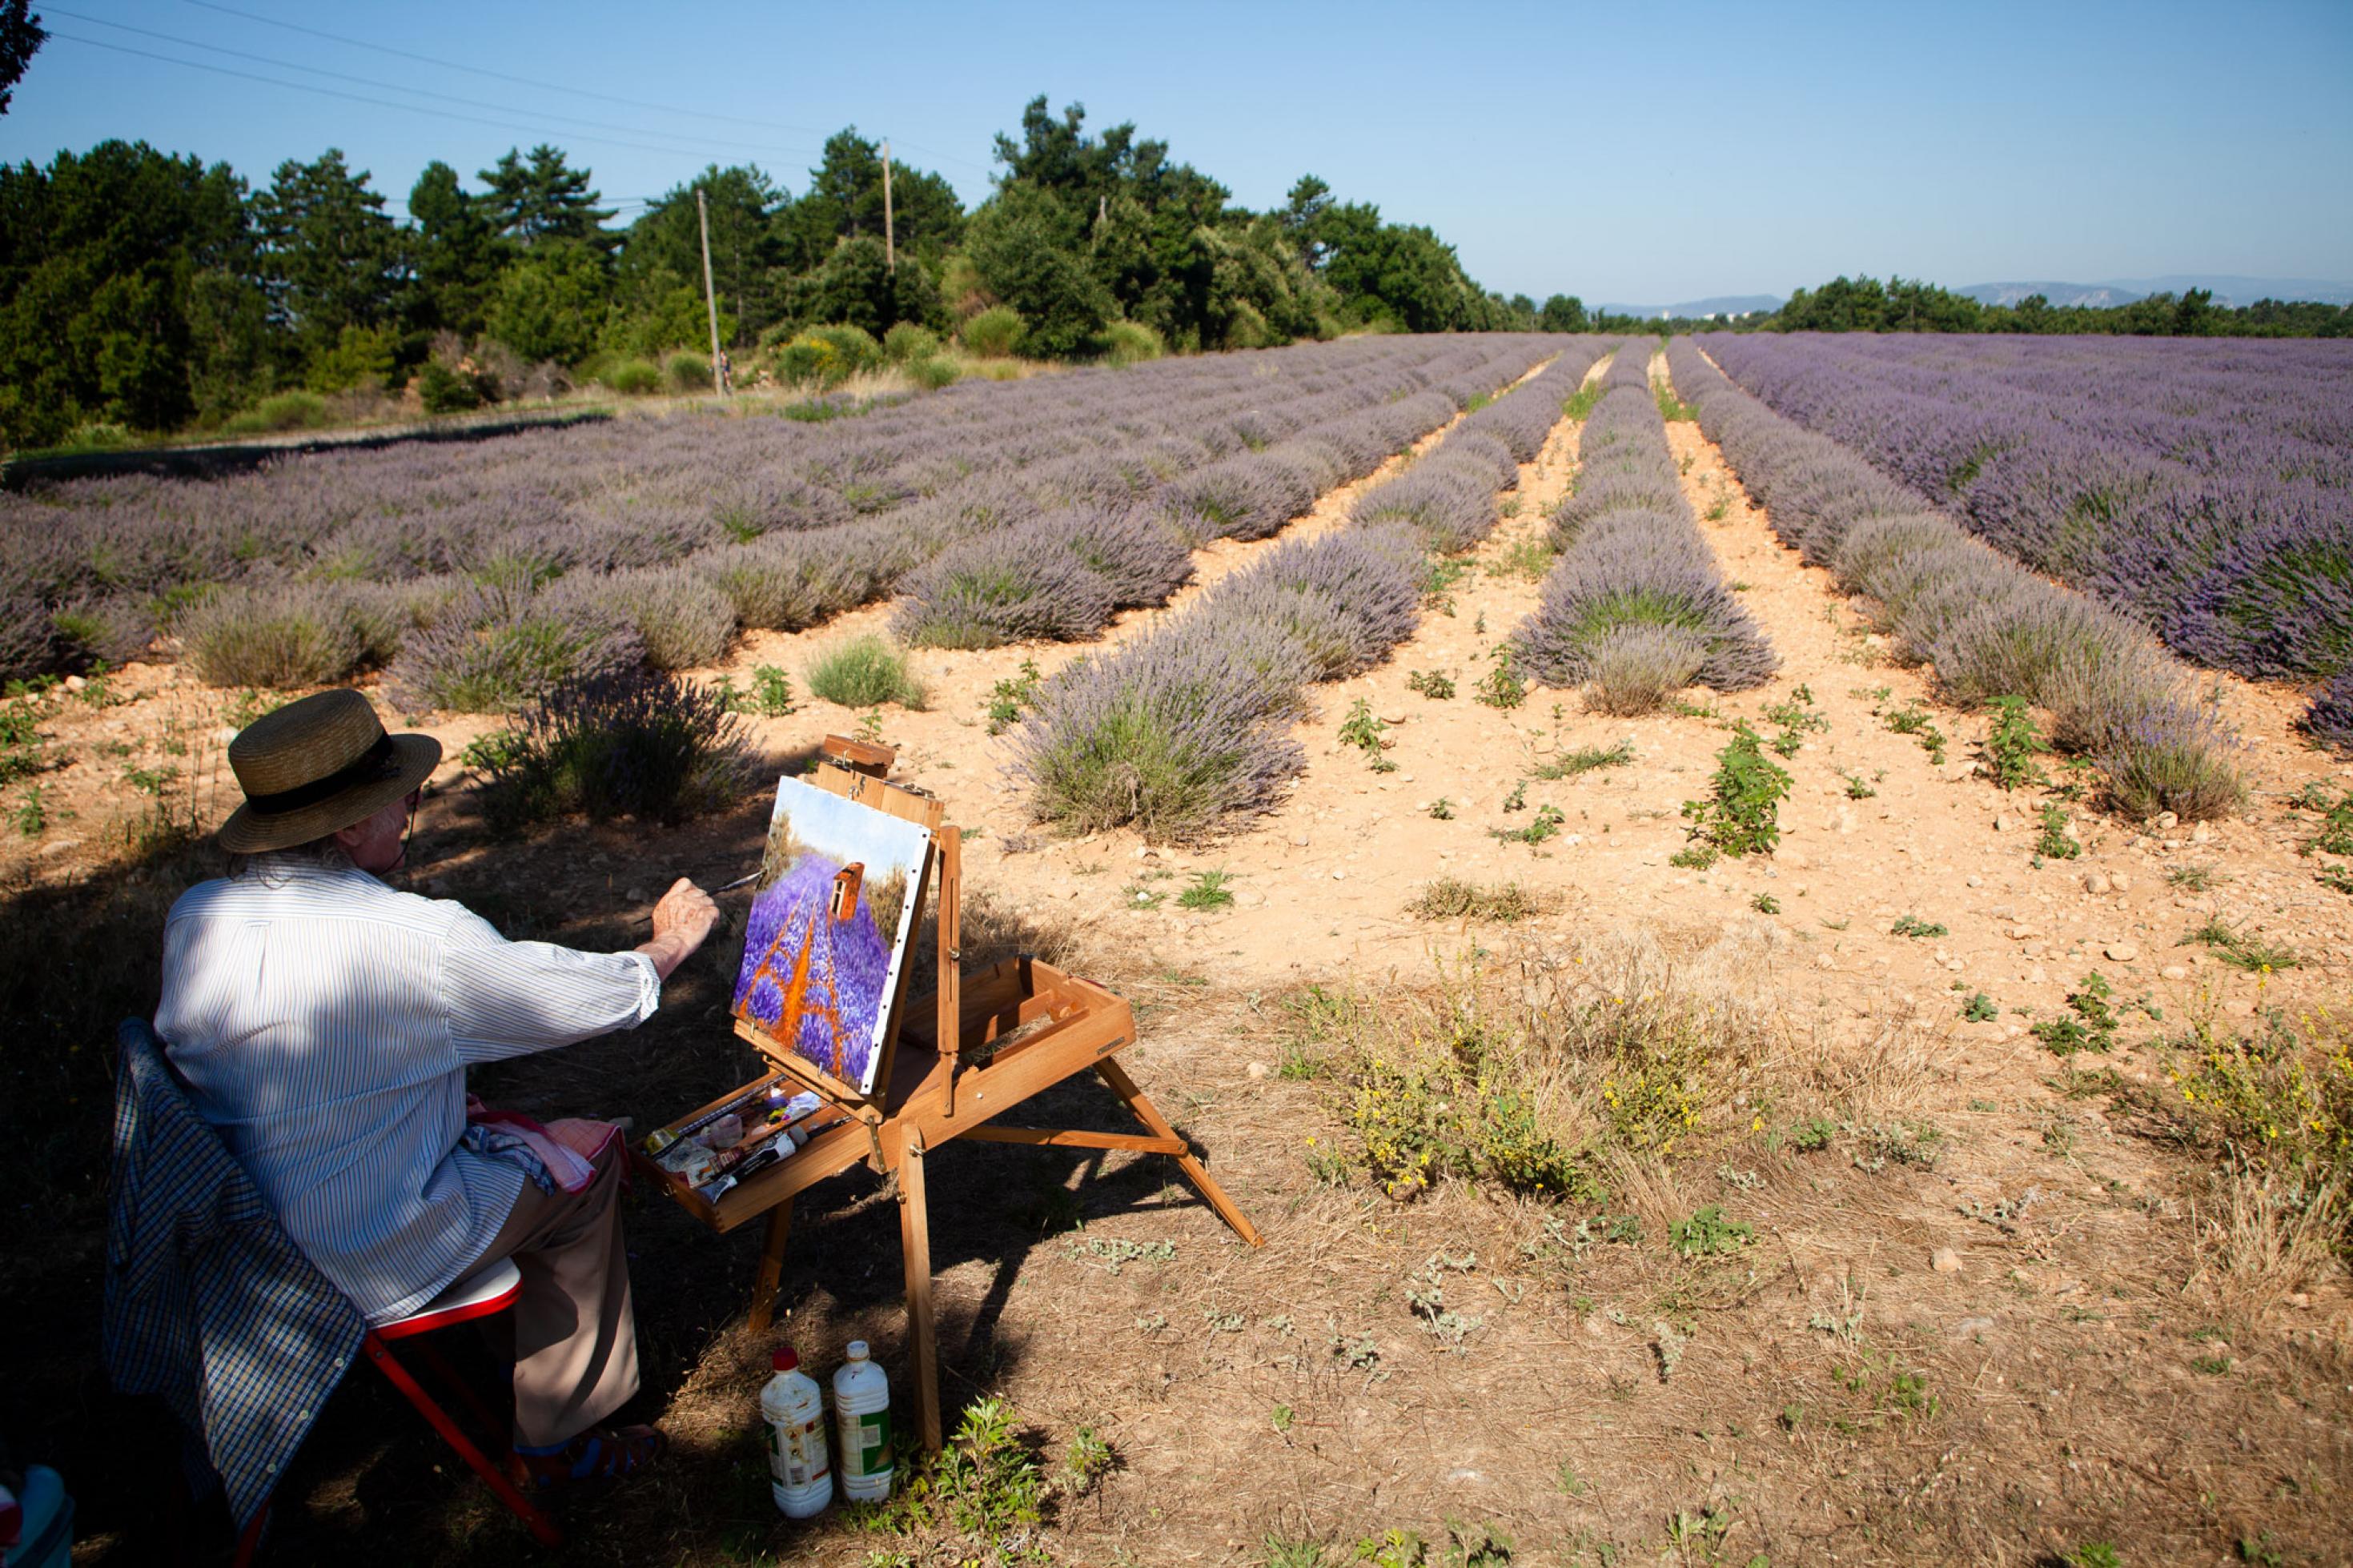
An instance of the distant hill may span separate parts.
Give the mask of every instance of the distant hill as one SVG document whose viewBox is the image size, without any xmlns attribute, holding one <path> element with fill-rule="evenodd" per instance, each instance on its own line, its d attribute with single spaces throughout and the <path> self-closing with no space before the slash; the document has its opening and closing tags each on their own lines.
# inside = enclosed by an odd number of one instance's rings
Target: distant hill
<svg viewBox="0 0 2353 1568">
<path fill-rule="evenodd" d="M 2052 306 L 2117 307 L 2159 292 L 2178 295 L 2191 288 L 2211 289 L 2219 307 L 2243 307 L 2263 298 L 2289 301 L 2312 301 L 2341 306 L 2353 302 L 2353 284 L 2303 279 L 2272 279 L 2215 274 L 2182 274 L 2091 283 L 2047 282 L 2006 282 L 1969 285 L 1955 291 L 1989 304 L 2012 306 L 2031 294 L 2042 293 Z"/>
<path fill-rule="evenodd" d="M 1646 305 L 1607 303 L 1596 307 L 1599 311 L 1610 314 L 1656 318 L 1664 317 L 1695 319 L 1773 311 L 1784 301 L 1777 295 L 1715 296 L 1671 305 Z"/>
<path fill-rule="evenodd" d="M 2157 289 L 2130 290 L 2116 285 L 2086 284 L 2049 281 L 1977 283 L 1954 291 L 1989 305 L 2012 307 L 2032 295 L 2042 294 L 2050 305 L 2056 307 L 2113 308 L 2131 303 Z"/>
</svg>

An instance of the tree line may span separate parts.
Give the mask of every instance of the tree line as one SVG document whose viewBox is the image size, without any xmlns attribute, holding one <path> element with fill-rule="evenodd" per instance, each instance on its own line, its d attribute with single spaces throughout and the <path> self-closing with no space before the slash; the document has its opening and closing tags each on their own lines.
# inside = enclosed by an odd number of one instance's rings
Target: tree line
<svg viewBox="0 0 2353 1568">
<path fill-rule="evenodd" d="M 468 182 L 448 163 L 429 163 L 406 195 L 405 218 L 339 150 L 284 163 L 258 188 L 226 164 L 119 141 L 0 170 L 0 437 L 16 445 L 56 443 L 93 424 L 148 432 L 216 426 L 270 393 L 397 387 L 491 359 L 575 374 L 707 343 L 697 195 L 708 205 L 712 267 L 724 343 L 754 355 L 812 326 L 851 325 L 878 337 L 901 321 L 947 333 L 981 310 L 1015 311 L 1020 353 L 1064 360 L 1098 354 L 1123 321 L 1179 352 L 1265 345 L 1367 328 L 1426 331 L 1582 328 L 1583 308 L 1567 296 L 1539 304 L 1483 291 L 1430 228 L 1386 221 L 1373 203 L 1338 201 L 1321 179 L 1302 177 L 1280 208 L 1260 213 L 1129 123 L 1091 132 L 1079 104 L 1052 114 L 1041 96 L 1025 107 L 1018 133 L 997 135 L 993 192 L 970 212 L 939 174 L 893 163 L 891 194 L 894 254 L 886 254 L 882 147 L 850 126 L 830 138 L 797 195 L 754 165 L 710 166 L 617 227 L 589 171 L 554 145 L 511 150 Z"/>
<path fill-rule="evenodd" d="M 1708 331 L 1904 331 L 2167 336 L 2334 337 L 2353 335 L 2353 306 L 2264 299 L 2242 308 L 2216 305 L 2211 290 L 2191 289 L 2179 295 L 2162 291 L 2119 306 L 2057 305 L 2037 293 L 2009 306 L 1989 304 L 1918 279 L 1840 277 L 1813 289 L 1798 289 L 1778 310 L 1722 321 L 1645 321 L 1643 330 Z"/>
</svg>

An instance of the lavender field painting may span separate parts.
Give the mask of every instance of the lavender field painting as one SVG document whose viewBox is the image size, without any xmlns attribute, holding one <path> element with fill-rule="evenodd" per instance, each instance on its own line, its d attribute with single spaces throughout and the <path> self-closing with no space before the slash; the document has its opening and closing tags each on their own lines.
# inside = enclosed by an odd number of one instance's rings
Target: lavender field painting
<svg viewBox="0 0 2353 1568">
<path fill-rule="evenodd" d="M 930 836 L 921 827 L 787 777 L 780 779 L 734 994 L 733 1013 L 787 1044 L 805 1059 L 866 1093 L 872 1092 L 892 999 L 912 935 Z"/>
</svg>

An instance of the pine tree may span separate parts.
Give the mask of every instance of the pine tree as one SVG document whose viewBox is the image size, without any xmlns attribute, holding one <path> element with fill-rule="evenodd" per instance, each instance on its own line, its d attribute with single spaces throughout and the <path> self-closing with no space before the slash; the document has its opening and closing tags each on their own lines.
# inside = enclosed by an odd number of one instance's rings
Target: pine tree
<svg viewBox="0 0 2353 1568">
<path fill-rule="evenodd" d="M 275 315 L 294 330 L 308 357 L 316 357 L 336 343 L 345 328 L 372 329 L 387 323 L 396 290 L 400 243 L 380 195 L 368 188 L 368 173 L 352 174 L 340 149 L 331 149 L 311 163 L 287 161 L 276 170 L 271 185 L 252 198 L 254 223 L 261 244 L 261 273 Z"/>
<path fill-rule="evenodd" d="M 502 236 L 526 247 L 547 240 L 565 239 L 586 244 L 608 256 L 622 237 L 602 226 L 615 211 L 597 207 L 598 193 L 590 187 L 591 172 L 569 168 L 564 152 L 543 142 L 526 156 L 512 148 L 492 169 L 478 174 L 490 189 L 484 198 Z"/>
</svg>

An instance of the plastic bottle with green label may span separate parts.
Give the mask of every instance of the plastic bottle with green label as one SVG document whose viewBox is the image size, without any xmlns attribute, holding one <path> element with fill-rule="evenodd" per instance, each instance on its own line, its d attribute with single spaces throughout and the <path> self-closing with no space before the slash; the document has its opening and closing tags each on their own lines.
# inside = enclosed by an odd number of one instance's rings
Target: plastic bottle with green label
<svg viewBox="0 0 2353 1568">
<path fill-rule="evenodd" d="M 838 1466 L 842 1491 L 849 1500 L 872 1502 L 886 1500 L 892 1488 L 894 1463 L 890 1415 L 891 1399 L 886 1373 L 870 1359 L 867 1342 L 854 1340 L 846 1347 L 847 1362 L 833 1374 L 832 1392 L 838 1442 Z"/>
</svg>

